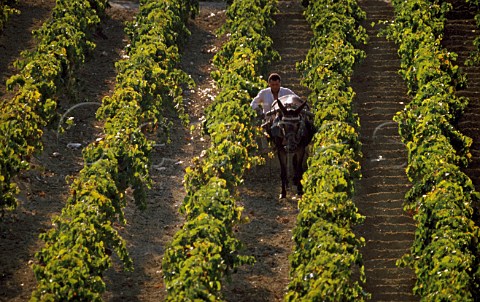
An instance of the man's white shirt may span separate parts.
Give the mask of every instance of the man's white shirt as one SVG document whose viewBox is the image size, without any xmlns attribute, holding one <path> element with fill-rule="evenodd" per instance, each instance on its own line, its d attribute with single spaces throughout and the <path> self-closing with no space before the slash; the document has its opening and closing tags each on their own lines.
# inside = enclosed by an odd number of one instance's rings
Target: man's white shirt
<svg viewBox="0 0 480 302">
<path fill-rule="evenodd" d="M 271 110 L 271 107 L 274 101 L 275 100 L 272 92 L 270 87 L 268 88 L 262 89 L 253 100 L 251 104 L 252 109 L 257 109 L 261 104 L 263 109 L 263 113 L 265 114 Z M 282 87 L 281 86 L 278 94 L 278 98 L 283 96 L 292 94 L 295 95 L 293 91 L 288 88 Z"/>
</svg>

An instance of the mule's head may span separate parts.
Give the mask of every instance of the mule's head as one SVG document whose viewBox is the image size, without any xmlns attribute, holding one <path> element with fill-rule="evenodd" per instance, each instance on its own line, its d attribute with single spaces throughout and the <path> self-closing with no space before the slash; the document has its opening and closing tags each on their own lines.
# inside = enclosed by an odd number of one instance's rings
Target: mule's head
<svg viewBox="0 0 480 302">
<path fill-rule="evenodd" d="M 281 102 L 277 102 L 281 112 L 280 119 L 278 125 L 280 132 L 280 136 L 282 139 L 282 144 L 287 152 L 294 152 L 299 146 L 301 142 L 304 132 L 305 124 L 302 118 L 301 113 L 305 106 L 307 102 L 303 102 L 298 108 L 293 108 L 284 106 Z"/>
</svg>

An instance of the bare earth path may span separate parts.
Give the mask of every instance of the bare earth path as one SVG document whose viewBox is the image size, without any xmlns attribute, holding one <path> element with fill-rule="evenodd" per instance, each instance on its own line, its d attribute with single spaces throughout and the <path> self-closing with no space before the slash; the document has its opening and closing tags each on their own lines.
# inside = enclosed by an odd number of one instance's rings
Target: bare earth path
<svg viewBox="0 0 480 302">
<path fill-rule="evenodd" d="M 400 65 L 395 44 L 377 36 L 379 25 L 372 28 L 370 24 L 379 20 L 391 20 L 393 16 L 393 7 L 385 1 L 373 0 L 362 0 L 358 2 L 367 15 L 367 19 L 364 24 L 369 36 L 369 42 L 365 49 L 367 57 L 355 70 L 352 80 L 352 85 L 357 95 L 354 104 L 355 111 L 359 114 L 361 127 L 360 136 L 362 144 L 363 159 L 361 163 L 363 178 L 357 182 L 355 202 L 361 213 L 366 216 L 365 223 L 357 228 L 356 235 L 366 238 L 366 245 L 361 251 L 363 255 L 367 280 L 365 289 L 372 294 L 372 301 L 414 301 L 419 300 L 411 294 L 415 276 L 410 269 L 398 268 L 395 263 L 402 255 L 408 252 L 414 237 L 414 220 L 405 214 L 402 207 L 404 196 L 410 186 L 404 171 L 407 159 L 405 146 L 401 143 L 396 124 L 392 120 L 393 114 L 403 109 L 408 100 L 406 96 L 406 87 L 402 79 L 397 73 Z"/>
</svg>

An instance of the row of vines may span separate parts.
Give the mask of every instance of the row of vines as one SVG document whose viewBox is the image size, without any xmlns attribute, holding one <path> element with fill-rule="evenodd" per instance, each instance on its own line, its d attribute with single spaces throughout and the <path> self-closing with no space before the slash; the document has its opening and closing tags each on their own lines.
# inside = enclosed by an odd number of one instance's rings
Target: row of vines
<svg viewBox="0 0 480 302">
<path fill-rule="evenodd" d="M 259 130 L 253 122 L 254 113 L 249 106 L 251 99 L 266 83 L 262 77 L 263 69 L 271 60 L 278 58 L 278 53 L 272 49 L 272 41 L 266 32 L 273 24 L 272 15 L 275 11 L 275 0 L 255 0 L 249 1 L 235 0 L 227 9 L 227 20 L 218 34 L 228 35 L 228 39 L 215 56 L 213 60 L 216 70 L 211 74 L 220 90 L 214 101 L 206 110 L 203 131 L 210 136 L 210 147 L 199 157 L 193 158 L 193 165 L 186 170 L 185 181 L 186 195 L 181 210 L 187 220 L 182 227 L 175 235 L 164 256 L 163 271 L 168 295 L 166 301 L 217 301 L 222 299 L 222 280 L 233 270 L 240 265 L 254 262 L 253 257 L 240 254 L 242 243 L 233 236 L 235 226 L 242 222 L 242 208 L 235 204 L 236 187 L 242 183 L 244 172 L 253 165 L 260 163 L 262 159 L 253 154 L 257 148 L 255 137 Z"/>
<path fill-rule="evenodd" d="M 417 224 L 414 243 L 409 253 L 399 260 L 397 264 L 413 267 L 417 277 L 416 285 L 413 290 L 424 301 L 472 301 L 480 295 L 480 260 L 479 229 L 472 219 L 473 212 L 472 203 L 479 198 L 471 180 L 460 169 L 466 166 L 471 156 L 469 150 L 472 140 L 459 132 L 453 127 L 467 104 L 467 99 L 455 96 L 455 91 L 465 85 L 465 78 L 454 63 L 457 55 L 440 47 L 447 13 L 451 9 L 451 5 L 445 1 L 411 0 L 413 1 L 393 1 L 396 15 L 395 21 L 386 30 L 387 37 L 395 41 L 399 46 L 399 54 L 401 58 L 401 73 L 407 84 L 412 101 L 403 111 L 397 113 L 394 119 L 399 123 L 399 132 L 408 150 L 408 165 L 406 172 L 413 186 L 406 196 L 405 210 L 415 211 L 414 218 Z"/>
<path fill-rule="evenodd" d="M 343 1 L 324 0 L 310 2 L 305 14 L 314 34 L 309 51 L 305 60 L 296 66 L 303 75 L 302 83 L 310 89 L 311 93 L 308 98 L 315 114 L 315 125 L 318 130 L 313 140 L 313 146 L 308 163 L 308 168 L 303 178 L 304 194 L 299 203 L 299 213 L 293 233 L 295 248 L 290 258 L 291 264 L 291 279 L 286 297 L 286 301 L 362 301 L 369 296 L 360 285 L 366 281 L 362 258 L 359 248 L 365 244 L 364 239 L 356 237 L 352 230 L 353 226 L 363 221 L 364 217 L 360 215 L 352 199 L 354 191 L 354 180 L 360 178 L 360 165 L 358 160 L 361 155 L 361 147 L 358 136 L 359 121 L 357 116 L 352 113 L 352 101 L 355 95 L 349 83 L 355 63 L 364 58 L 365 53 L 354 47 L 366 42 L 366 30 L 358 24 L 366 17 L 355 1 Z M 359 280 L 354 280 L 355 273 Z"/>
<path fill-rule="evenodd" d="M 103 273 L 111 264 L 111 251 L 115 251 L 127 270 L 132 268 L 132 261 L 128 254 L 125 242 L 113 227 L 115 221 L 125 222 L 123 210 L 127 200 L 125 192 L 128 187 L 133 188 L 135 201 L 140 208 L 145 207 L 146 189 L 150 184 L 149 168 L 150 164 L 149 155 L 154 142 L 146 138 L 146 131 L 160 127 L 165 128 L 167 124 L 163 112 L 169 105 L 182 103 L 181 95 L 183 86 L 191 84 L 189 76 L 175 68 L 179 61 L 178 45 L 190 34 L 185 25 L 187 19 L 198 12 L 198 1 L 187 2 L 176 0 L 163 1 L 141 0 L 140 10 L 134 21 L 127 24 L 126 30 L 131 42 L 125 49 L 126 57 L 115 64 L 118 72 L 113 95 L 105 97 L 96 117 L 104 123 L 103 136 L 83 149 L 84 166 L 71 185 L 71 193 L 61 214 L 52 220 L 53 229 L 40 236 L 45 242 L 45 247 L 36 254 L 37 262 L 34 266 L 35 275 L 38 281 L 37 288 L 32 294 L 32 301 L 99 301 L 105 289 L 105 283 L 102 278 Z M 69 5 L 76 7 L 82 1 L 68 1 Z"/>
<path fill-rule="evenodd" d="M 15 67 L 21 71 L 7 80 L 7 87 L 14 95 L 12 99 L 2 100 L 2 110 L 0 118 L 0 127 L 3 135 L 0 141 L 0 208 L 11 208 L 17 205 L 15 197 L 18 192 L 18 186 L 13 182 L 13 178 L 22 170 L 29 167 L 29 158 L 34 152 L 42 149 L 41 137 L 43 133 L 42 129 L 54 116 L 56 108 L 55 94 L 73 80 L 73 74 L 84 61 L 86 56 L 95 46 L 91 39 L 91 35 L 105 14 L 106 0 L 77 0 L 73 1 L 58 1 L 53 11 L 52 16 L 42 27 L 34 32 L 37 43 L 35 50 L 22 52 L 22 58 L 15 63 Z"/>
<path fill-rule="evenodd" d="M 11 16 L 15 14 L 19 14 L 21 12 L 17 9 L 13 8 L 13 5 L 17 3 L 17 0 L 0 0 L 0 33 L 4 27 L 6 22 L 8 21 Z"/>
</svg>

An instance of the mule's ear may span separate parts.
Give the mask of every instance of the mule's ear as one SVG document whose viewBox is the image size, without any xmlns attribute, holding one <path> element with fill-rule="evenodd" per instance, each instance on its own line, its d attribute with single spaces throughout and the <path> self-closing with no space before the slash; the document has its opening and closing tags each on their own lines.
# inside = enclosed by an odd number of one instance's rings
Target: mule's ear
<svg viewBox="0 0 480 302">
<path fill-rule="evenodd" d="M 307 103 L 306 101 L 304 102 L 296 109 L 295 108 L 295 113 L 296 115 L 300 114 L 303 109 Z"/>
<path fill-rule="evenodd" d="M 277 102 L 279 107 L 283 114 L 285 114 L 287 110 L 286 109 L 282 102 L 277 99 Z"/>
</svg>

